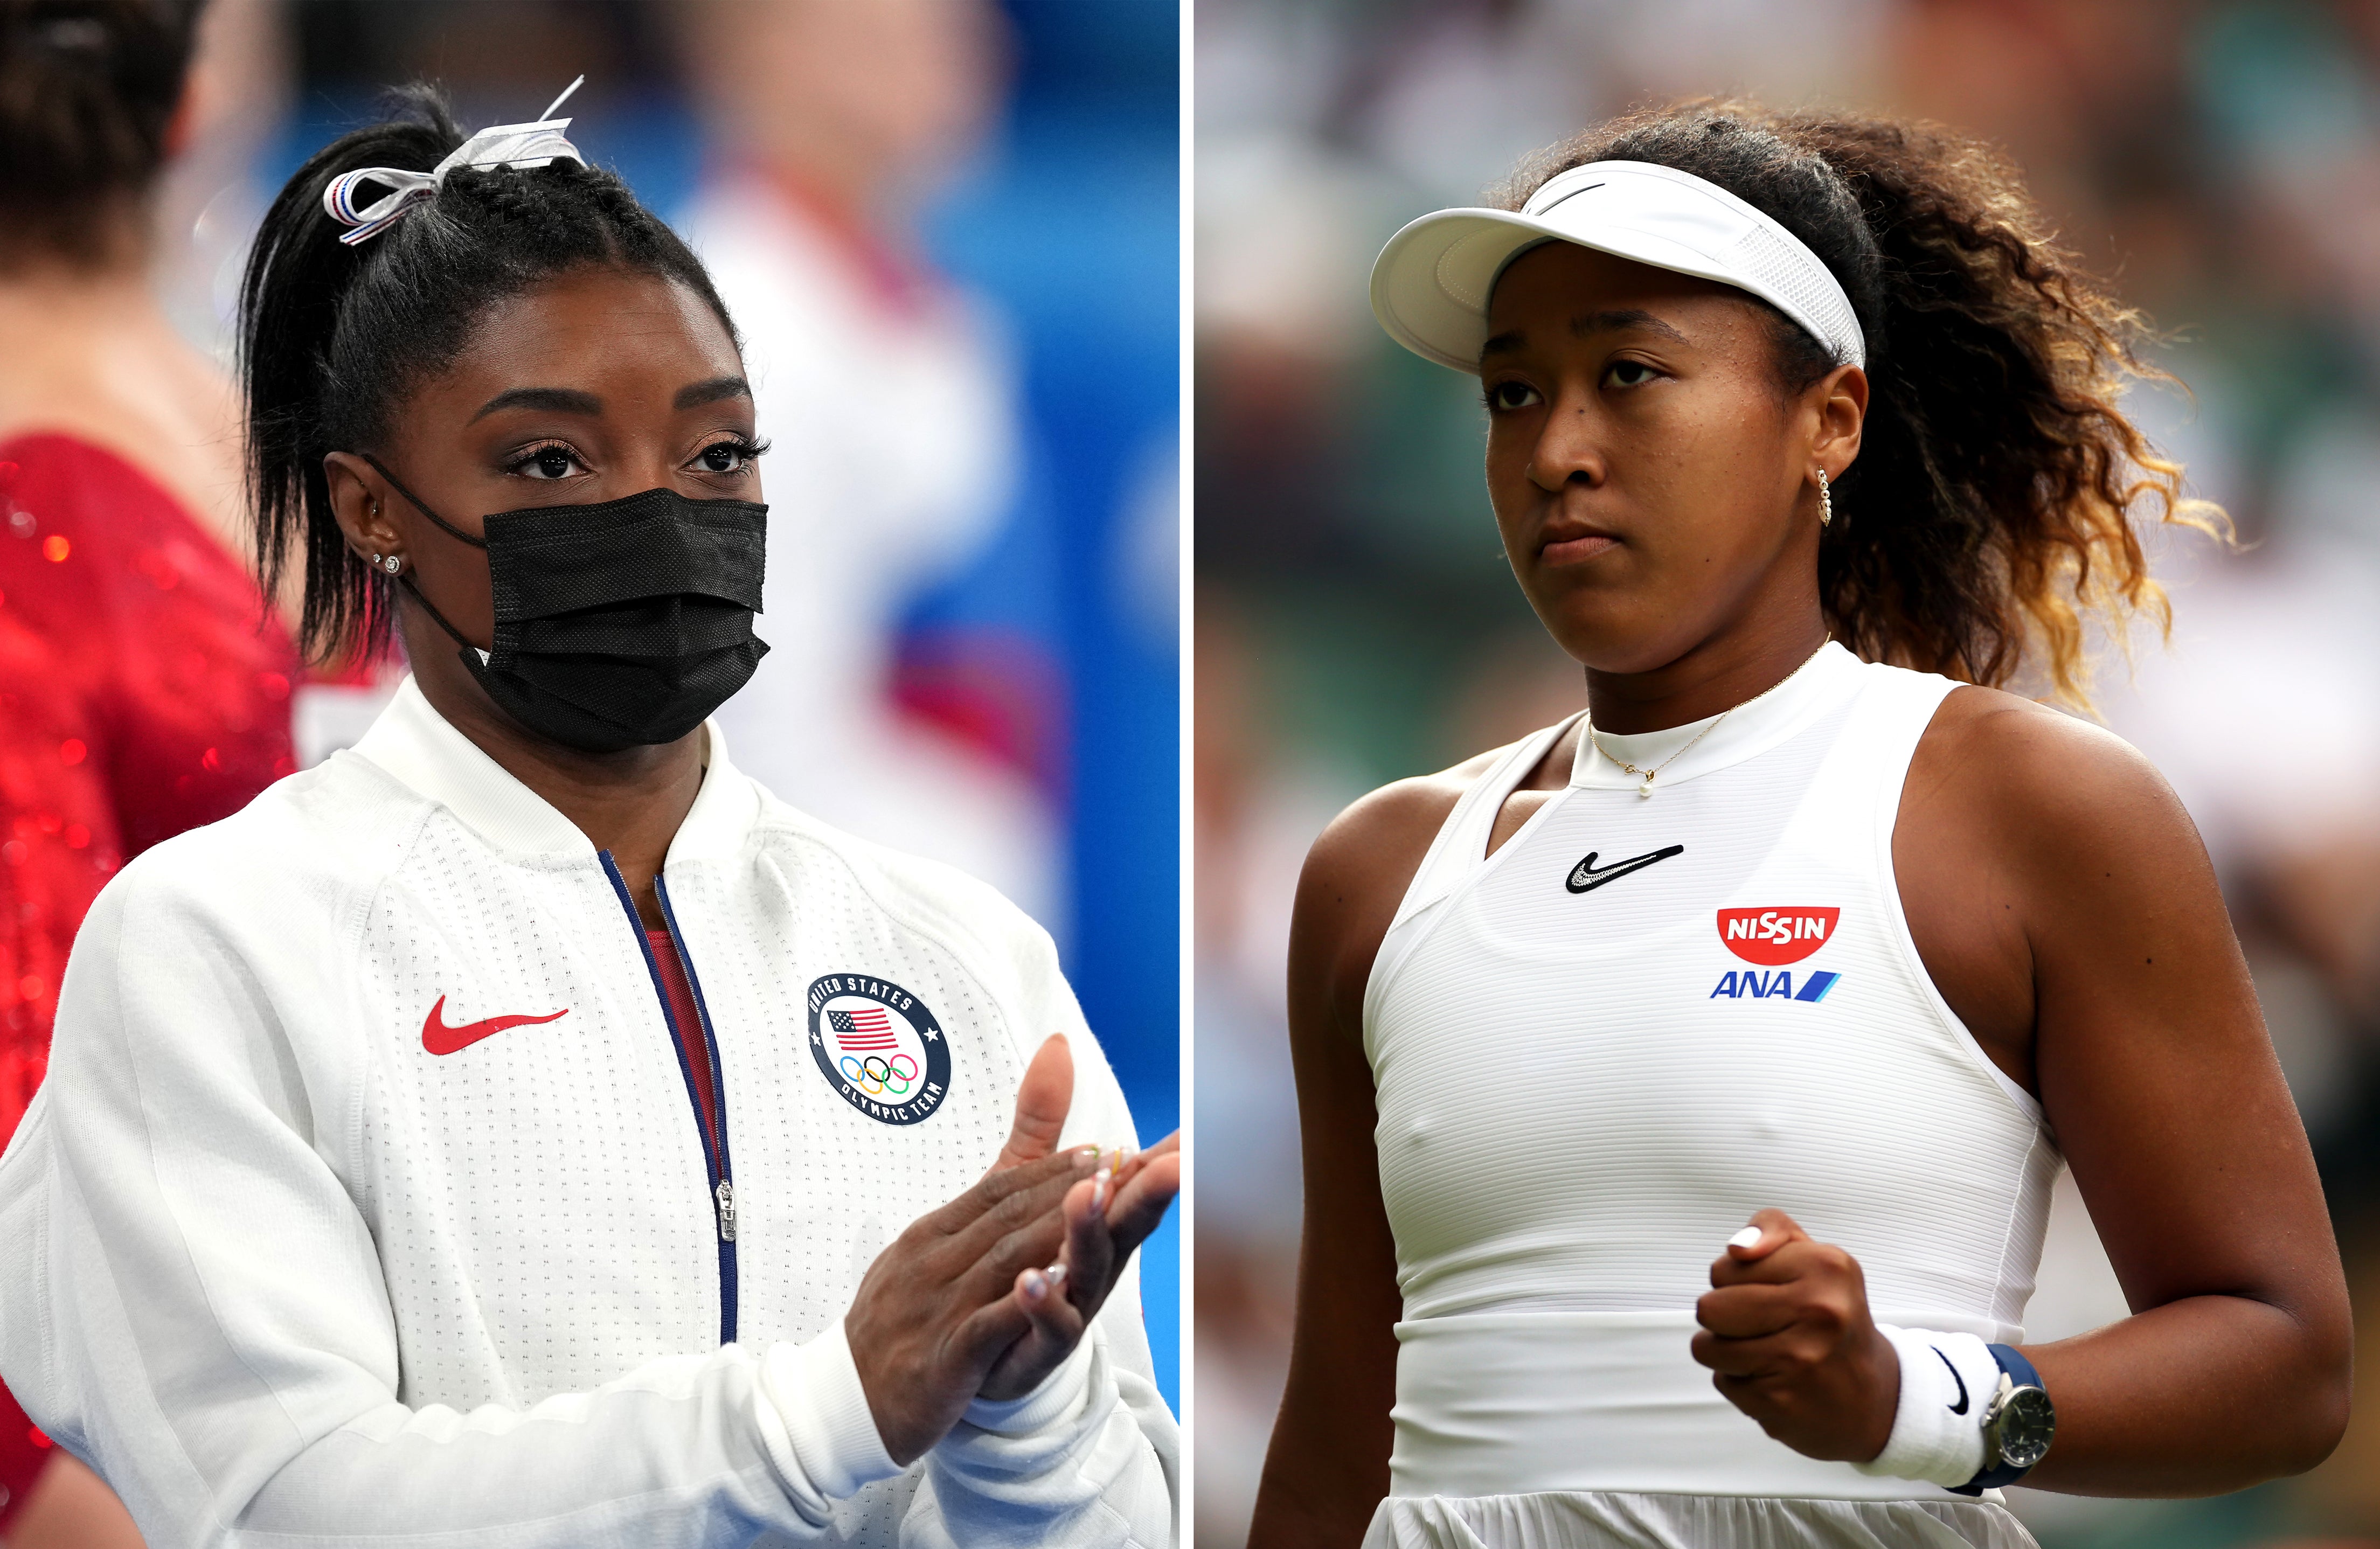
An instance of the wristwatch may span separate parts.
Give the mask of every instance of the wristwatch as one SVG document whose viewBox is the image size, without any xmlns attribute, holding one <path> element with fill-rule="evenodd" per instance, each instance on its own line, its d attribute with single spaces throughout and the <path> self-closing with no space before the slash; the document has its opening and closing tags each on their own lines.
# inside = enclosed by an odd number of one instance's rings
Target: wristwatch
<svg viewBox="0 0 2380 1549">
<path fill-rule="evenodd" d="M 1953 1493 L 1972 1495 L 2019 1482 L 2046 1454 L 2055 1434 L 2055 1410 L 2034 1367 L 2016 1348 L 1997 1343 L 1987 1347 L 2001 1370 L 1998 1387 L 1985 1408 L 1983 1418 L 1985 1466 L 1965 1485 L 1953 1487 Z"/>
</svg>

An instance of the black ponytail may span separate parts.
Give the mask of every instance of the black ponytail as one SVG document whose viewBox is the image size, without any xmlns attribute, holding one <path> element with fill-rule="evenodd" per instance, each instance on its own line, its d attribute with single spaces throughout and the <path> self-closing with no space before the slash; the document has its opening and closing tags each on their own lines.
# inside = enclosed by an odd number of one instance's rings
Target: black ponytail
<svg viewBox="0 0 2380 1549">
<path fill-rule="evenodd" d="M 2170 617 L 2132 523 L 2135 514 L 2228 534 L 2221 512 L 2183 496 L 2181 467 L 2158 454 L 2120 406 L 2127 379 L 2163 377 L 2139 353 L 2150 336 L 2144 319 L 2107 294 L 2054 242 L 2013 165 L 1989 147 L 1936 126 L 1822 111 L 1782 115 L 1746 102 L 1703 99 L 1629 115 L 1530 160 L 1500 196 L 1511 209 L 1560 170 L 1600 160 L 1646 161 L 1705 177 L 1770 215 L 1811 248 L 1841 283 L 1865 334 L 1873 391 L 1859 459 L 1834 489 L 1836 519 L 1820 541 L 1819 596 L 1838 636 L 1863 656 L 1998 686 L 2033 660 L 2061 699 L 2088 708 L 2084 618 L 2097 614 L 2119 641 L 2131 611 Z M 1798 393 L 1835 364 L 1823 346 L 1772 309 L 1782 385 Z"/>
<path fill-rule="evenodd" d="M 350 248 L 338 239 L 348 229 L 323 211 L 323 190 L 341 174 L 375 165 L 427 173 L 467 139 L 438 91 L 418 85 L 399 91 L 397 117 L 347 134 L 311 158 L 285 185 L 266 215 L 249 262 L 241 293 L 240 363 L 247 406 L 247 465 L 261 581 L 272 596 L 294 564 L 305 576 L 299 643 L 313 660 L 384 648 L 392 627 L 394 590 L 387 577 L 349 549 L 333 513 L 323 459 L 331 451 L 381 452 L 392 411 L 425 379 L 453 361 L 489 307 L 579 266 L 623 266 L 686 285 L 734 332 L 725 309 L 695 254 L 611 173 L 564 160 L 536 169 L 456 168 L 441 189 L 376 236 Z M 383 191 L 367 184 L 363 203 Z"/>
</svg>

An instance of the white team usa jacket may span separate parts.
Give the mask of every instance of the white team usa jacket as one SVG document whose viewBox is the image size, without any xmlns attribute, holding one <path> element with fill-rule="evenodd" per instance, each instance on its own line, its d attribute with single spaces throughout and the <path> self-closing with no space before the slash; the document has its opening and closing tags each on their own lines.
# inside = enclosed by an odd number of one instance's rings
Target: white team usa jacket
<svg viewBox="0 0 2380 1549">
<path fill-rule="evenodd" d="M 745 1543 L 1165 1545 L 1173 1534 L 1179 1434 L 1153 1383 L 1135 1278 L 1121 1286 L 1073 1359 L 1025 1399 L 977 1406 L 947 1440 L 904 1471 L 875 1432 L 840 1321 L 866 1265 L 910 1221 L 971 1185 L 1004 1143 L 1021 1070 L 1047 1034 L 1067 1034 L 1078 1072 L 1067 1143 L 1132 1143 L 1130 1115 L 1040 929 L 990 889 L 940 865 L 882 851 L 795 813 L 733 769 L 714 727 L 706 781 L 666 858 L 661 889 L 715 1047 L 724 1144 L 707 1142 L 640 926 L 607 856 L 436 714 L 410 681 L 359 746 L 274 786 L 240 814 L 143 853 L 103 890 L 82 926 L 63 986 L 49 1077 L 0 1166 L 0 1374 L 39 1424 L 115 1485 L 152 1544 L 558 1545 Z"/>
</svg>

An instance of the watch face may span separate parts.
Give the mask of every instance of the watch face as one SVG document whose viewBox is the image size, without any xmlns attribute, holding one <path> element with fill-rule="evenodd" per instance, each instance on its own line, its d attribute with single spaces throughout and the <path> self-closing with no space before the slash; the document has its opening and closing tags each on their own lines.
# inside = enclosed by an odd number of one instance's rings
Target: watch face
<svg viewBox="0 0 2380 1549">
<path fill-rule="evenodd" d="M 2019 1386 L 2010 1394 L 1996 1421 L 1998 1449 L 2003 1465 L 2027 1470 L 2039 1462 L 2048 1449 L 2055 1428 L 2054 1411 L 2047 1394 L 2039 1386 Z"/>
</svg>

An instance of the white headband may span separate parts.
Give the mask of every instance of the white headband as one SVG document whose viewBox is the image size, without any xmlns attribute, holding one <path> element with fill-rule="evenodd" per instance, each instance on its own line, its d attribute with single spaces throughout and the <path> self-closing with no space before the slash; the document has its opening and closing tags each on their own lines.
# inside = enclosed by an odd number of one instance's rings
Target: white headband
<svg viewBox="0 0 2380 1549">
<path fill-rule="evenodd" d="M 586 164 L 584 158 L 563 133 L 572 121 L 551 116 L 584 81 L 583 74 L 535 122 L 491 127 L 477 132 L 427 173 L 379 166 L 348 172 L 332 180 L 322 194 L 324 209 L 332 217 L 353 228 L 338 238 L 345 245 L 355 246 L 381 234 L 415 204 L 435 195 L 451 171 L 459 166 L 538 168 L 562 158 Z M 367 205 L 356 205 L 357 188 L 365 182 L 379 183 L 393 190 Z"/>
<path fill-rule="evenodd" d="M 1816 255 L 1776 221 L 1730 192 L 1694 175 L 1644 162 L 1607 161 L 1568 169 L 1540 186 L 1519 212 L 1466 207 L 1440 211 L 1409 223 L 1389 241 L 1373 267 L 1370 301 L 1378 320 L 1395 341 L 1438 363 L 1475 374 L 1487 335 L 1489 293 L 1502 270 L 1520 251 L 1552 238 L 1740 288 L 1770 303 L 1824 345 L 1838 364 L 1865 365 L 1864 337 L 1842 285 Z"/>
</svg>

